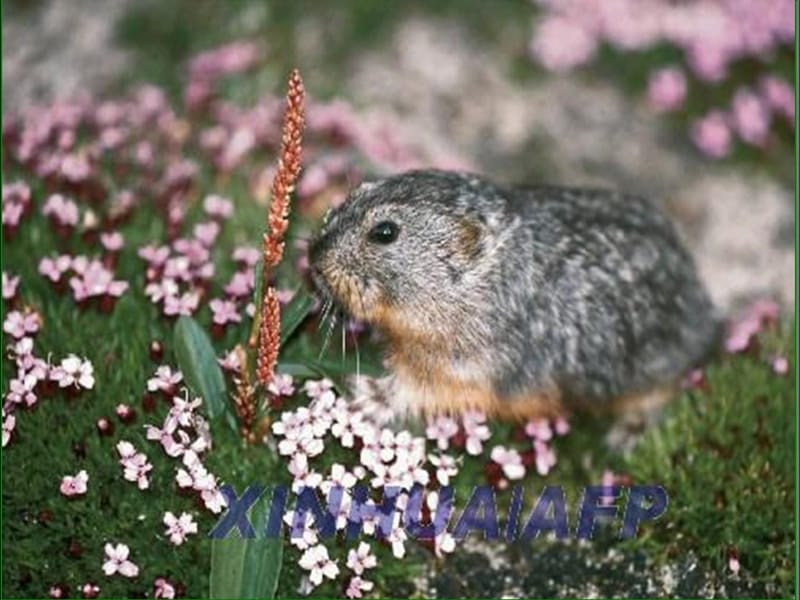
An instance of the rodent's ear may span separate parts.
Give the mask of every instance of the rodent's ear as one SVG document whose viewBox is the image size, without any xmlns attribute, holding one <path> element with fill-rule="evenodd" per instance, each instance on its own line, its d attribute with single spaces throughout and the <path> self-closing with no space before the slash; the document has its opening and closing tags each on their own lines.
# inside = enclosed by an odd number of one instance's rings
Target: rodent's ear
<svg viewBox="0 0 800 600">
<path fill-rule="evenodd" d="M 469 216 L 465 216 L 458 220 L 456 225 L 455 250 L 456 255 L 467 261 L 475 260 L 481 252 L 484 232 L 482 223 L 477 219 Z"/>
</svg>

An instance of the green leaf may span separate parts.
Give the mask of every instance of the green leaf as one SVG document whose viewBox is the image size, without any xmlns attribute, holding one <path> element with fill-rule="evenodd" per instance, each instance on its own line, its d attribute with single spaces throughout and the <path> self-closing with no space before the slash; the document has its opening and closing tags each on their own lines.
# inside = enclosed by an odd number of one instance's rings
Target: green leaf
<svg viewBox="0 0 800 600">
<path fill-rule="evenodd" d="M 225 380 L 209 337 L 193 318 L 186 316 L 181 316 L 175 325 L 174 336 L 175 350 L 179 367 L 184 376 L 184 380 L 193 393 L 202 396 L 210 419 L 214 419 L 228 412 L 228 407 Z"/>
<path fill-rule="evenodd" d="M 216 539 L 212 540 L 211 561 L 211 569 L 209 578 L 210 598 L 274 598 L 281 570 L 283 546 L 281 537 L 264 537 L 264 531 L 267 524 L 271 503 L 266 500 L 266 491 L 249 512 L 251 523 L 256 533 L 255 538 L 243 539 L 232 532 L 226 539 Z"/>
<path fill-rule="evenodd" d="M 309 314 L 314 304 L 314 296 L 301 287 L 294 295 L 292 299 L 287 306 L 282 309 L 281 314 L 281 344 L 285 343 L 286 341 L 296 330 L 303 322 Z"/>
</svg>

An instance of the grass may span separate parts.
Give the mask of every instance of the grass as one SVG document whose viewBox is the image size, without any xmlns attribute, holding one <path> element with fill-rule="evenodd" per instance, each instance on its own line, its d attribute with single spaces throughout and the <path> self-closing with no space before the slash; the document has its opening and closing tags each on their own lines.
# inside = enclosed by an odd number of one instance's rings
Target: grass
<svg viewBox="0 0 800 600">
<path fill-rule="evenodd" d="M 724 573 L 731 552 L 736 551 L 741 558 L 743 569 L 759 581 L 768 582 L 767 591 L 784 597 L 794 595 L 796 543 L 794 515 L 796 502 L 795 473 L 797 440 L 795 389 L 791 376 L 777 377 L 763 359 L 771 351 L 779 350 L 793 357 L 796 349 L 792 329 L 763 336 L 762 344 L 766 347 L 759 356 L 727 358 L 707 370 L 709 391 L 687 393 L 673 404 L 664 422 L 646 435 L 625 466 L 636 481 L 658 481 L 670 492 L 670 509 L 661 527 L 652 528 L 641 541 L 664 562 L 691 551 L 715 571 Z"/>
</svg>

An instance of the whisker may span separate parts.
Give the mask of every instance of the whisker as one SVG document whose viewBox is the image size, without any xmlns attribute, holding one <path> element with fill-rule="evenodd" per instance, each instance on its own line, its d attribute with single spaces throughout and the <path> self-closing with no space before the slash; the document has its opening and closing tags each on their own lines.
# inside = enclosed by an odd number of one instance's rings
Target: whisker
<svg viewBox="0 0 800 600">
<path fill-rule="evenodd" d="M 360 381 L 360 354 L 358 342 L 358 332 L 354 332 L 352 333 L 355 345 L 356 359 L 356 382 Z"/>
<path fill-rule="evenodd" d="M 335 310 L 331 315 L 331 319 L 328 326 L 318 358 L 318 360 L 322 358 L 326 351 L 334 328 L 337 320 L 338 314 Z"/>
<path fill-rule="evenodd" d="M 341 322 L 341 363 L 343 370 L 346 363 L 346 319 L 342 317 Z"/>
</svg>

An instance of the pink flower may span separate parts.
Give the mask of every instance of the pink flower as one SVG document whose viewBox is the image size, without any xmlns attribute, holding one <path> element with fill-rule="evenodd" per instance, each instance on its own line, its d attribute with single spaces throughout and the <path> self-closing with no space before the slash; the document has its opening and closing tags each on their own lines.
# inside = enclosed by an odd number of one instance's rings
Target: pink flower
<svg viewBox="0 0 800 600">
<path fill-rule="evenodd" d="M 691 137 L 696 146 L 706 155 L 712 158 L 721 158 L 725 156 L 729 153 L 731 144 L 731 133 L 725 116 L 720 110 L 715 110 L 708 113 L 701 119 L 694 122 L 691 128 Z"/>
<path fill-rule="evenodd" d="M 469 455 L 477 456 L 483 452 L 483 442 L 487 441 L 491 436 L 490 428 L 485 424 L 486 418 L 484 414 L 478 411 L 468 411 L 464 413 L 462 422 L 464 427 L 466 438 L 466 449 Z"/>
<path fill-rule="evenodd" d="M 149 297 L 152 302 L 157 304 L 168 297 L 174 297 L 178 295 L 179 291 L 179 286 L 173 279 L 165 278 L 158 282 L 149 283 L 145 288 L 145 294 Z"/>
<path fill-rule="evenodd" d="M 170 426 L 166 424 L 163 430 L 151 425 L 145 425 L 147 439 L 153 441 L 158 441 L 162 446 L 165 452 L 168 456 L 175 457 L 182 455 L 186 449 L 183 444 L 175 440 L 173 435 L 176 431 L 176 424 L 174 423 Z"/>
<path fill-rule="evenodd" d="M 275 374 L 266 389 L 273 395 L 278 396 L 288 397 L 293 395 L 295 391 L 295 388 L 293 384 L 293 377 L 288 374 Z"/>
<path fill-rule="evenodd" d="M 12 276 L 5 271 L 2 271 L 2 296 L 3 300 L 11 300 L 16 296 L 18 285 L 20 280 L 20 276 Z"/>
<path fill-rule="evenodd" d="M 241 41 L 227 44 L 199 54 L 192 59 L 189 66 L 190 80 L 213 81 L 224 75 L 239 73 L 250 69 L 259 61 L 260 53 L 256 43 Z"/>
<path fill-rule="evenodd" d="M 377 559 L 375 555 L 371 553 L 371 549 L 370 545 L 362 541 L 357 548 L 349 550 L 347 558 L 347 567 L 358 575 L 362 575 L 365 570 L 373 568 L 377 565 Z"/>
<path fill-rule="evenodd" d="M 553 432 L 548 421 L 545 419 L 536 419 L 528 422 L 525 427 L 525 432 L 528 437 L 534 438 L 543 441 L 547 441 L 552 438 Z"/>
<path fill-rule="evenodd" d="M 12 434 L 15 428 L 16 420 L 14 414 L 6 414 L 5 409 L 3 409 L 2 436 L 2 447 L 4 447 L 9 443 Z"/>
<path fill-rule="evenodd" d="M 64 476 L 59 489 L 62 495 L 69 497 L 73 497 L 83 495 L 87 492 L 87 487 L 89 476 L 85 470 L 81 470 L 74 476 Z"/>
<path fill-rule="evenodd" d="M 6 396 L 6 401 L 17 404 L 24 404 L 29 407 L 33 406 L 38 400 L 34 390 L 39 380 L 35 375 L 29 373 L 9 381 L 9 391 Z"/>
<path fill-rule="evenodd" d="M 603 506 L 609 506 L 613 504 L 615 500 L 615 496 L 611 494 L 611 488 L 616 484 L 616 477 L 612 470 L 607 469 L 602 473 L 601 486 L 608 489 L 608 494 L 604 495 L 600 497 L 600 504 Z"/>
<path fill-rule="evenodd" d="M 233 205 L 231 201 L 225 198 L 215 194 L 207 195 L 203 202 L 203 209 L 209 217 L 221 219 L 225 219 L 231 216 L 233 212 Z"/>
<path fill-rule="evenodd" d="M 745 351 L 749 346 L 752 338 L 759 332 L 765 324 L 777 321 L 779 313 L 779 307 L 775 302 L 768 300 L 761 300 L 755 302 L 729 323 L 725 341 L 725 347 L 727 351 L 733 353 Z"/>
<path fill-rule="evenodd" d="M 83 598 L 90 599 L 97 598 L 101 591 L 99 586 L 90 582 L 86 582 L 80 589 Z"/>
<path fill-rule="evenodd" d="M 52 194 L 42 207 L 42 214 L 49 217 L 60 225 L 69 226 L 73 226 L 77 225 L 79 218 L 78 208 L 74 201 L 70 200 L 59 194 Z"/>
<path fill-rule="evenodd" d="M 763 98 L 767 105 L 772 111 L 786 119 L 790 124 L 794 124 L 795 114 L 795 99 L 793 87 L 783 80 L 771 75 L 762 78 L 759 86 Z"/>
<path fill-rule="evenodd" d="M 247 271 L 234 273 L 231 280 L 224 288 L 225 294 L 234 298 L 241 298 L 249 296 L 252 292 L 254 283 L 254 273 L 251 269 Z"/>
<path fill-rule="evenodd" d="M 314 399 L 318 399 L 326 393 L 331 391 L 334 383 L 329 379 L 325 378 L 321 380 L 307 380 L 304 385 L 304 389 L 309 398 Z"/>
<path fill-rule="evenodd" d="M 652 106 L 659 111 L 672 111 L 680 108 L 684 101 L 686 96 L 687 86 L 686 77 L 681 69 L 677 67 L 670 67 L 657 70 L 650 75 L 648 87 L 648 98 Z"/>
<path fill-rule="evenodd" d="M 570 428 L 569 422 L 563 417 L 558 417 L 554 423 L 554 427 L 555 433 L 559 436 L 564 436 L 569 432 Z"/>
<path fill-rule="evenodd" d="M 728 52 L 720 42 L 711 42 L 703 40 L 691 44 L 688 50 L 687 58 L 693 72 L 701 79 L 708 82 L 718 82 L 725 78 L 730 57 Z"/>
<path fill-rule="evenodd" d="M 535 58 L 548 70 L 559 72 L 567 71 L 586 63 L 593 57 L 597 46 L 597 41 L 594 35 L 577 22 L 561 16 L 548 16 L 540 21 L 537 25 L 531 47 L 531 51 Z"/>
<path fill-rule="evenodd" d="M 60 170 L 64 178 L 73 183 L 79 183 L 86 180 L 91 173 L 91 167 L 85 155 L 69 154 L 62 159 Z"/>
<path fill-rule="evenodd" d="M 135 410 L 125 403 L 121 403 L 116 406 L 115 411 L 118 417 L 121 421 L 126 422 L 132 421 L 135 417 Z"/>
<path fill-rule="evenodd" d="M 770 113 L 757 95 L 747 88 L 741 88 L 734 96 L 731 112 L 734 126 L 740 138 L 751 145 L 762 146 L 766 143 L 770 125 Z"/>
<path fill-rule="evenodd" d="M 300 197 L 305 198 L 315 195 L 325 190 L 330 181 L 328 173 L 321 165 L 316 164 L 309 167 L 303 171 L 302 177 L 298 185 L 297 192 Z"/>
<path fill-rule="evenodd" d="M 217 359 L 218 364 L 226 371 L 234 373 L 238 373 L 242 366 L 239 353 L 234 349 L 225 354 L 222 358 Z"/>
<path fill-rule="evenodd" d="M 110 252 L 116 252 L 122 249 L 124 245 L 124 239 L 121 233 L 117 232 L 104 232 L 100 234 L 100 242 L 105 249 Z"/>
<path fill-rule="evenodd" d="M 254 247 L 242 246 L 235 249 L 232 256 L 235 261 L 247 267 L 254 267 L 261 255 L 260 251 Z"/>
<path fill-rule="evenodd" d="M 131 443 L 123 440 L 117 443 L 117 450 L 120 457 L 119 463 L 123 466 L 123 477 L 128 481 L 135 482 L 140 490 L 148 489 L 149 483 L 147 474 L 151 471 L 153 467 L 148 461 L 147 457 L 142 453 L 137 452 Z"/>
<path fill-rule="evenodd" d="M 493 448 L 490 455 L 491 459 L 496 463 L 501 466 L 503 472 L 507 478 L 511 480 L 522 479 L 525 474 L 525 469 L 520 455 L 515 449 L 506 449 L 504 446 L 500 445 Z"/>
<path fill-rule="evenodd" d="M 238 311 L 235 303 L 229 300 L 214 299 L 209 302 L 209 306 L 213 312 L 212 320 L 214 323 L 223 326 L 230 322 L 237 323 L 241 321 L 241 316 Z"/>
<path fill-rule="evenodd" d="M 138 256 L 146 261 L 151 267 L 159 267 L 163 265 L 169 257 L 170 251 L 167 246 L 156 247 L 155 245 L 151 244 L 140 248 L 137 252 Z"/>
<path fill-rule="evenodd" d="M 16 310 L 8 313 L 3 324 L 3 331 L 13 337 L 18 339 L 35 333 L 41 328 L 41 316 L 35 311 L 22 312 Z"/>
<path fill-rule="evenodd" d="M 30 187 L 23 180 L 10 183 L 4 183 L 2 186 L 2 204 L 4 205 L 13 203 L 25 207 L 30 203 L 31 197 Z"/>
<path fill-rule="evenodd" d="M 168 394 L 174 394 L 178 384 L 182 381 L 183 377 L 181 371 L 177 370 L 173 372 L 170 366 L 166 365 L 162 365 L 157 368 L 154 376 L 147 381 L 147 388 L 149 392 L 162 391 Z"/>
<path fill-rule="evenodd" d="M 129 546 L 120 543 L 113 547 L 110 543 L 106 543 L 104 548 L 106 560 L 103 564 L 102 568 L 107 577 L 118 573 L 124 577 L 133 578 L 137 576 L 139 572 L 139 567 L 129 560 Z"/>
<path fill-rule="evenodd" d="M 430 440 L 435 441 L 439 450 L 445 450 L 449 448 L 450 439 L 458 433 L 459 427 L 455 420 L 445 415 L 439 415 L 433 421 L 429 421 L 426 430 L 426 437 Z"/>
<path fill-rule="evenodd" d="M 786 375 L 789 370 L 789 363 L 788 359 L 784 356 L 774 356 L 771 362 L 771 366 L 774 373 L 781 375 Z"/>
<path fill-rule="evenodd" d="M 72 262 L 72 257 L 68 255 L 61 255 L 55 258 L 45 257 L 40 261 L 38 271 L 42 275 L 54 283 L 59 282 L 64 274 L 71 268 Z"/>
<path fill-rule="evenodd" d="M 220 231 L 220 227 L 215 221 L 211 221 L 204 223 L 199 223 L 194 226 L 193 232 L 195 239 L 199 241 L 205 247 L 210 248 L 214 243 Z"/>
<path fill-rule="evenodd" d="M 12 230 L 18 226 L 21 220 L 25 210 L 22 205 L 15 203 L 4 203 L 2 207 L 2 224 L 7 227 L 12 229 Z"/>
<path fill-rule="evenodd" d="M 537 472 L 542 476 L 547 475 L 556 462 L 556 458 L 552 448 L 543 441 L 536 438 L 533 443 L 535 452 L 535 463 Z"/>
<path fill-rule="evenodd" d="M 167 511 L 164 515 L 163 522 L 166 527 L 165 535 L 168 536 L 172 544 L 176 545 L 181 545 L 189 534 L 196 534 L 198 531 L 198 527 L 191 514 L 184 512 L 178 518 L 171 512 Z"/>
<path fill-rule="evenodd" d="M 82 359 L 72 353 L 68 357 L 62 360 L 59 366 L 53 368 L 50 375 L 51 379 L 59 383 L 59 387 L 64 388 L 72 386 L 76 388 L 93 389 L 95 381 L 91 362 L 86 359 Z"/>
<path fill-rule="evenodd" d="M 374 586 L 373 582 L 363 579 L 359 576 L 355 576 L 350 579 L 345 592 L 346 597 L 351 599 L 362 598 L 363 596 L 362 592 L 368 592 L 372 590 Z"/>
<path fill-rule="evenodd" d="M 159 577 L 154 580 L 154 591 L 153 598 L 174 599 L 176 595 L 175 587 L 164 578 Z"/>
<path fill-rule="evenodd" d="M 164 300 L 164 314 L 168 316 L 174 316 L 183 315 L 190 316 L 198 309 L 200 298 L 198 291 L 189 291 L 180 296 L 167 296 Z"/>
<path fill-rule="evenodd" d="M 127 290 L 129 284 L 125 281 L 113 279 L 113 273 L 97 260 L 92 260 L 84 266 L 79 262 L 79 276 L 72 277 L 69 283 L 76 301 L 80 302 L 89 298 L 107 296 L 118 298 Z M 73 260 L 73 270 L 77 264 Z"/>
</svg>

